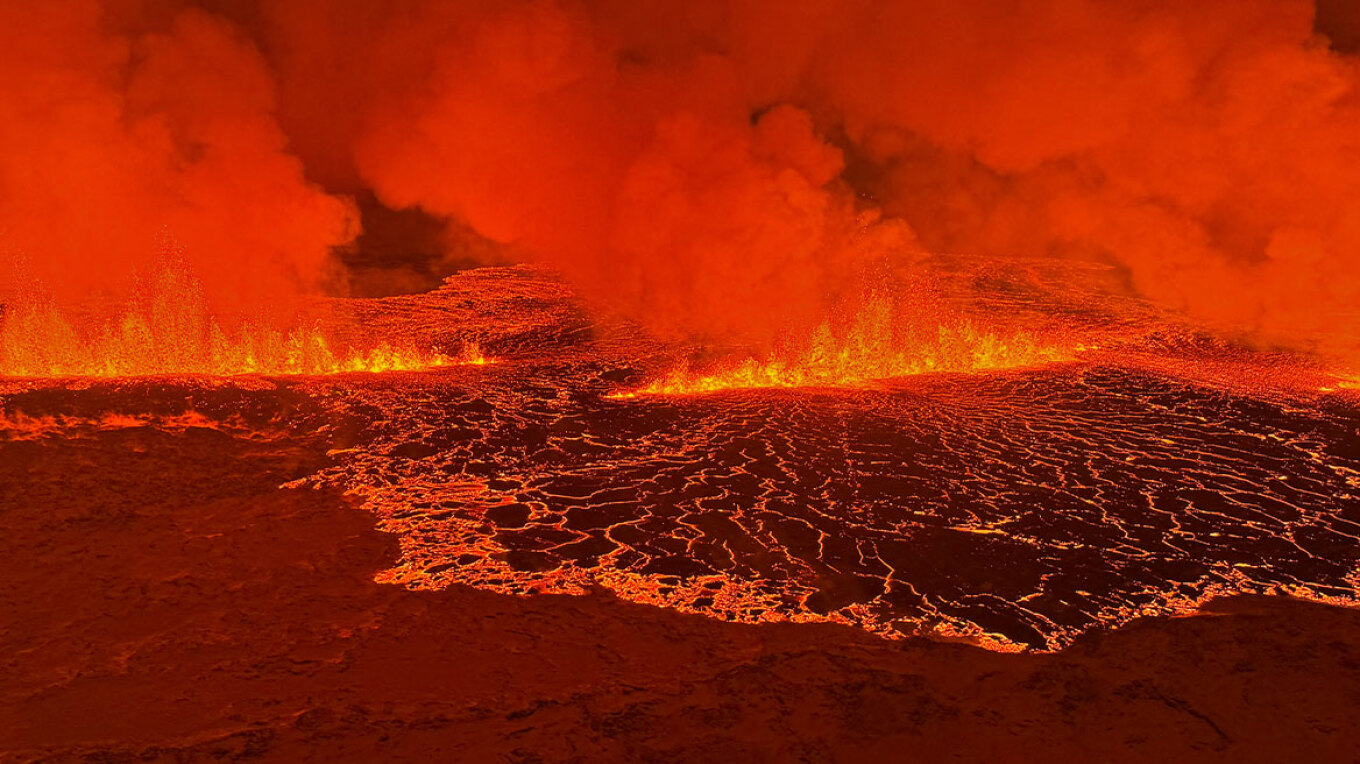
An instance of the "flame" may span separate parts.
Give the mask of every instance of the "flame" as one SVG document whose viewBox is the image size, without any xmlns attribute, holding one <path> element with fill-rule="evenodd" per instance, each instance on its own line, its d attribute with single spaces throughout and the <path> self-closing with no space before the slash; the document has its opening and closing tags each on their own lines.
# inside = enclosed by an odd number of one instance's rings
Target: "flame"
<svg viewBox="0 0 1360 764">
<path fill-rule="evenodd" d="M 122 306 L 111 319 L 82 331 L 72 319 L 50 302 L 33 301 L 7 306 L 0 324 L 0 377 L 89 377 L 104 378 L 172 374 L 228 376 L 243 375 L 321 375 L 363 372 L 412 371 L 462 364 L 481 365 L 491 362 L 476 343 L 465 343 L 454 355 L 383 341 L 360 346 L 347 346 L 338 342 L 318 324 L 281 329 L 248 322 L 235 331 L 225 331 L 207 308 L 192 279 L 177 274 L 161 274 L 150 301 Z"/>
<path fill-rule="evenodd" d="M 861 387 L 879 380 L 936 372 L 966 373 L 1026 367 L 1071 360 L 1082 347 L 1066 347 L 1042 341 L 1034 334 L 1019 330 L 1007 332 L 990 331 L 965 318 L 941 319 L 932 324 L 904 327 L 901 318 L 886 299 L 875 299 L 859 314 L 848 330 L 838 335 L 830 322 L 823 322 L 800 349 L 761 359 L 748 358 L 732 366 L 707 373 L 697 373 L 686 365 L 637 390 L 615 393 L 610 398 L 631 398 L 643 395 L 681 395 L 745 389 L 820 387 Z"/>
</svg>

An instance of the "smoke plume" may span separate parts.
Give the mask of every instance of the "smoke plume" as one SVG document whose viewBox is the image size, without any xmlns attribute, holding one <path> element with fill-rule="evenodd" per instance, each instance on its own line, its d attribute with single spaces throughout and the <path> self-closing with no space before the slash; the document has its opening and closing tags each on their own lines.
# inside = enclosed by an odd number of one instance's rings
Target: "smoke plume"
<svg viewBox="0 0 1360 764">
<path fill-rule="evenodd" d="M 161 226 L 174 231 L 212 286 L 324 283 L 331 251 L 355 235 L 352 195 L 372 196 L 388 210 L 419 209 L 451 231 L 435 261 L 452 263 L 451 250 L 537 259 L 562 270 L 593 298 L 636 317 L 660 334 L 767 342 L 784 326 L 810 320 L 838 301 L 864 270 L 909 268 L 922 251 L 955 251 L 1093 259 L 1116 264 L 1139 294 L 1272 342 L 1331 349 L 1353 340 L 1360 294 L 1360 70 L 1355 19 L 1330 0 L 1319 10 L 1308 0 L 1133 0 L 785 0 L 520 0 L 509 2 L 278 0 L 257 5 L 62 1 L 1 11 L 6 119 L 0 126 L 0 223 L 8 244 L 49 265 L 47 276 L 81 289 L 116 277 Z"/>
<path fill-rule="evenodd" d="M 259 304 L 266 298 L 323 284 L 330 248 L 353 237 L 352 205 L 310 184 L 274 117 L 274 77 L 253 42 L 235 24 L 192 7 L 157 13 L 139 6 L 83 0 L 0 4 L 0 246 L 0 289 L 19 275 L 7 262 L 22 261 L 23 272 L 63 299 L 120 293 L 155 264 L 160 238 L 173 236 L 216 300 Z"/>
</svg>

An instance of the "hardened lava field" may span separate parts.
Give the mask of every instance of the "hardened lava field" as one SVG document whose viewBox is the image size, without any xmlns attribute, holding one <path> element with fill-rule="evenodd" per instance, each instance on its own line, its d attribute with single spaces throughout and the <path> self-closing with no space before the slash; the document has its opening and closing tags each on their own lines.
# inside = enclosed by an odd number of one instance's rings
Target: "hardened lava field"
<svg viewBox="0 0 1360 764">
<path fill-rule="evenodd" d="M 1166 341 L 1167 332 L 1138 333 L 1109 320 L 1125 345 L 1043 366 L 974 374 L 928 374 L 854 388 L 754 390 L 615 398 L 666 364 L 671 352 L 624 327 L 593 327 L 563 285 L 529 269 L 486 269 L 463 274 L 429 295 L 347 303 L 357 318 L 386 331 L 479 342 L 497 362 L 398 374 L 315 377 L 267 383 L 310 400 L 319 435 L 332 439 L 331 465 L 290 486 L 337 486 L 354 493 L 401 542 L 401 558 L 378 579 L 420 589 L 467 585 L 511 594 L 582 594 L 601 587 L 622 598 L 735 621 L 837 621 L 889 636 L 921 634 L 972 639 L 995 649 L 1061 649 L 1084 631 L 1122 624 L 1142 614 L 1185 612 L 1215 593 L 1281 593 L 1350 604 L 1360 588 L 1360 411 L 1353 393 L 1227 384 L 1176 369 L 1216 369 L 1219 378 L 1279 375 L 1279 362 L 1210 343 Z M 62 431 L 53 392 L 30 382 L 6 395 L 7 437 L 54 437 Z M 1024 277 L 995 283 L 990 300 L 1097 326 L 1098 306 L 1061 302 Z M 60 400 L 103 395 L 100 383 L 62 392 Z"/>
</svg>

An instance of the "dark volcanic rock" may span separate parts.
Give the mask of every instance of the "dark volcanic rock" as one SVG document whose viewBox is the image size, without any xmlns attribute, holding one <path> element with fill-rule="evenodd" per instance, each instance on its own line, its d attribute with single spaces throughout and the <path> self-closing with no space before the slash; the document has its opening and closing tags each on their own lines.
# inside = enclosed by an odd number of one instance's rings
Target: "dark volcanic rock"
<svg viewBox="0 0 1360 764">
<path fill-rule="evenodd" d="M 1360 695 L 1360 613 L 1272 597 L 1215 602 L 1214 617 L 1140 621 L 1113 633 L 1088 635 L 1064 653 L 1007 656 L 961 644 L 883 641 L 842 625 L 732 624 L 600 596 L 521 598 L 458 587 L 423 593 L 374 583 L 371 577 L 397 555 L 395 538 L 372 530 L 372 518 L 329 491 L 280 490 L 276 485 L 317 467 L 325 446 L 313 438 L 253 436 L 186 442 L 181 433 L 150 424 L 68 438 L 0 443 L 0 557 L 4 566 L 0 631 L 0 753 L 15 761 L 325 760 L 330 761 L 881 761 L 901 758 L 980 760 L 1345 761 L 1354 756 Z"/>
</svg>

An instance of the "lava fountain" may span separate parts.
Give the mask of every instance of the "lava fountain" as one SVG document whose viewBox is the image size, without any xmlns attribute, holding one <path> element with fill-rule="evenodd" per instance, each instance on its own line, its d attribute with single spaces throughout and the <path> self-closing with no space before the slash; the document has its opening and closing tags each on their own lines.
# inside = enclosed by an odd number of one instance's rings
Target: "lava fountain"
<svg viewBox="0 0 1360 764">
<path fill-rule="evenodd" d="M 319 320 L 282 328 L 263 322 L 241 321 L 234 330 L 225 330 L 204 299 L 200 283 L 189 274 L 163 267 L 139 298 L 98 311 L 91 317 L 75 318 L 49 300 L 19 300 L 5 306 L 0 319 L 0 376 L 41 378 L 72 377 L 110 378 L 159 375 L 235 376 L 240 375 L 319 375 L 422 370 L 454 365 L 482 365 L 491 362 L 476 343 L 461 343 L 453 352 L 419 347 L 416 343 L 362 338 L 343 342 Z"/>
<path fill-rule="evenodd" d="M 1071 360 L 1084 346 L 1046 338 L 1022 329 L 990 329 L 984 324 L 961 315 L 945 316 L 938 309 L 922 312 L 900 308 L 884 296 L 875 296 L 841 328 L 826 320 L 804 338 L 785 341 L 768 357 L 719 362 L 714 370 L 698 371 L 684 364 L 639 389 L 611 394 L 611 398 L 628 398 L 643 395 L 678 395 L 761 388 L 862 387 L 881 380 L 940 372 L 969 373 L 1031 367 Z"/>
</svg>

